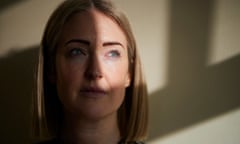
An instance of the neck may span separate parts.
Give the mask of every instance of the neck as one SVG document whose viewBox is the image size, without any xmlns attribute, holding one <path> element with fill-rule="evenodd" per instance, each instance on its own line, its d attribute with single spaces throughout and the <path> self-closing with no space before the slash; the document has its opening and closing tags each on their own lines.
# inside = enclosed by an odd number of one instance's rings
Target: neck
<svg viewBox="0 0 240 144">
<path fill-rule="evenodd" d="M 105 118 L 103 118 L 99 120 L 89 120 L 76 118 L 72 116 L 66 116 L 64 120 L 63 127 L 60 137 L 62 138 L 60 138 L 64 143 L 73 144 L 116 144 L 119 142 L 120 138 L 120 132 L 118 127 L 117 114 L 113 114 Z"/>
</svg>

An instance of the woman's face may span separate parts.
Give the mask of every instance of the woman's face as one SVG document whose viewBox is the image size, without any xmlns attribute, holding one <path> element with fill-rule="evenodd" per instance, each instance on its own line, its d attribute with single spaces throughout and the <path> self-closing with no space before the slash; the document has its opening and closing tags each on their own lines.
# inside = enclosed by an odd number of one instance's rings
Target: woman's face
<svg viewBox="0 0 240 144">
<path fill-rule="evenodd" d="M 123 101 L 125 93 L 125 88 L 129 86 L 130 82 L 128 67 L 128 56 L 127 43 L 125 35 L 121 29 L 113 20 L 97 10 L 91 9 L 91 10 L 74 14 L 64 26 L 59 40 L 56 55 L 56 68 L 55 81 L 59 98 L 63 105 L 65 114 L 72 114 L 84 119 L 97 119 L 112 115 L 116 115 L 118 109 Z"/>
</svg>

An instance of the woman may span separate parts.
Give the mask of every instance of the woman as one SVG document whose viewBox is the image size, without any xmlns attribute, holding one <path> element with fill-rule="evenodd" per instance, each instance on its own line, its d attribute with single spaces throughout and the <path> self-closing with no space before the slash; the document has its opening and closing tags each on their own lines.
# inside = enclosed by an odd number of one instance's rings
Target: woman
<svg viewBox="0 0 240 144">
<path fill-rule="evenodd" d="M 147 132 L 148 112 L 147 93 L 145 81 L 143 75 L 139 56 L 137 50 L 136 43 L 129 24 L 124 14 L 118 11 L 109 0 L 67 0 L 58 7 L 51 16 L 46 26 L 42 41 L 42 47 L 39 54 L 39 60 L 37 84 L 37 95 L 34 99 L 33 124 L 33 135 L 45 143 L 88 144 L 106 144 L 141 143 L 146 137 Z"/>
</svg>

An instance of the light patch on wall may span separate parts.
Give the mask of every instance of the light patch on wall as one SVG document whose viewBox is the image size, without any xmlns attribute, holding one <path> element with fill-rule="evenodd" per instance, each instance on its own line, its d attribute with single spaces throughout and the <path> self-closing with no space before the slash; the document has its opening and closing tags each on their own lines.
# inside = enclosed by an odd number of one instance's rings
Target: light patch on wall
<svg viewBox="0 0 240 144">
<path fill-rule="evenodd" d="M 29 47 L 33 45 L 36 45 L 40 43 L 44 27 L 50 14 L 60 1 L 58 0 L 50 0 L 52 1 L 46 0 L 37 1 L 35 0 L 28 0 L 30 1 L 25 1 L 18 3 L 15 5 L 11 6 L 5 10 L 0 13 L 0 56 L 4 55 L 10 51 L 17 51 L 22 50 Z"/>
<path fill-rule="evenodd" d="M 161 89 L 167 85 L 167 68 L 168 60 L 167 62 L 168 56 L 167 46 L 168 38 L 168 25 L 169 19 L 168 21 L 169 7 L 168 8 L 169 0 L 147 0 L 149 1 L 143 0 L 116 0 L 117 5 L 125 11 L 129 19 L 132 26 L 133 31 L 135 35 L 142 60 L 143 65 L 149 90 L 150 93 L 155 91 Z"/>
<path fill-rule="evenodd" d="M 239 10 L 240 5 L 240 1 L 236 0 L 219 0 L 215 2 L 215 10 L 213 14 L 212 36 L 212 38 L 210 42 L 210 46 L 208 58 L 208 65 L 211 65 L 219 63 L 236 56 L 240 54 L 240 8 Z"/>
<path fill-rule="evenodd" d="M 174 133 L 165 137 L 161 138 L 148 142 L 150 144 L 239 144 L 240 140 L 239 133 L 240 135 L 240 109 L 236 109 L 236 110 L 229 112 L 225 114 L 203 122 L 185 129 Z"/>
</svg>

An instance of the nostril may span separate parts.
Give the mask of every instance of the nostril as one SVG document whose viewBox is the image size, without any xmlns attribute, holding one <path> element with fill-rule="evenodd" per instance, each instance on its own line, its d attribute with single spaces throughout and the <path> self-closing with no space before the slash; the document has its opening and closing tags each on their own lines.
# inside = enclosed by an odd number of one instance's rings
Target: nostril
<svg viewBox="0 0 240 144">
<path fill-rule="evenodd" d="M 85 74 L 87 79 L 93 80 L 102 78 L 102 76 L 101 72 L 95 71 L 91 72 L 86 72 L 86 74 Z"/>
<path fill-rule="evenodd" d="M 93 76 L 96 77 L 101 78 L 102 76 L 102 74 L 100 72 L 96 71 L 97 72 L 93 72 Z"/>
</svg>

